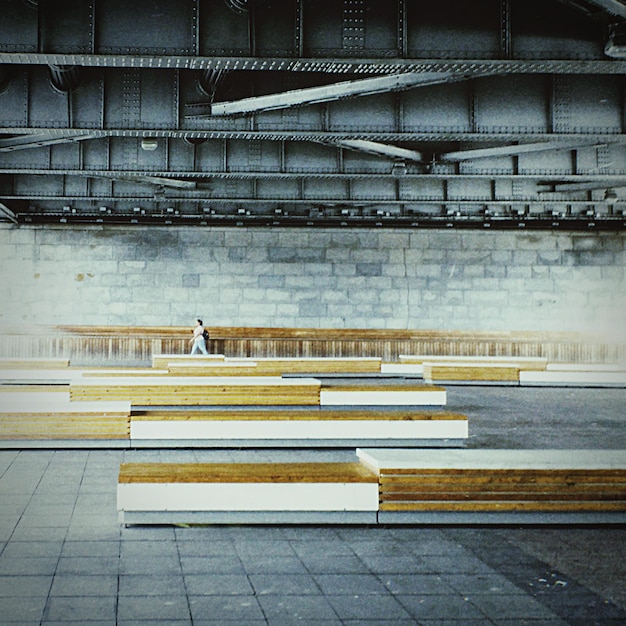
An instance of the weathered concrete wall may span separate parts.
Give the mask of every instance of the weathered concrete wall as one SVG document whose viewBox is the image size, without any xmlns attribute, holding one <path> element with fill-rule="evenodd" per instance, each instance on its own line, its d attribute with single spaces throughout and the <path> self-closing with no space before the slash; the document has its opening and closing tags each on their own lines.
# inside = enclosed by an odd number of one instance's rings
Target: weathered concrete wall
<svg viewBox="0 0 626 626">
<path fill-rule="evenodd" d="M 23 227 L 0 226 L 0 324 L 188 325 L 199 315 L 210 325 L 497 330 L 575 330 L 619 332 L 625 324 L 626 298 L 626 234 L 603 233 L 443 231 L 360 230 L 238 229 L 79 227 Z"/>
</svg>

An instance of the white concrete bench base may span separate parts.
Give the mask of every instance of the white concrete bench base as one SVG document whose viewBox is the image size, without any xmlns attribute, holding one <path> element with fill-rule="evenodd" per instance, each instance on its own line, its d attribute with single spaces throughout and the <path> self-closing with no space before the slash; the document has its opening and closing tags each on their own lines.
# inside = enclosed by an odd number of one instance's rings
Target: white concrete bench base
<svg viewBox="0 0 626 626">
<path fill-rule="evenodd" d="M 322 388 L 320 394 L 320 406 L 444 406 L 446 402 L 446 392 L 444 388 L 423 386 L 419 389 L 403 389 L 399 387 L 386 389 L 382 387 L 370 390 L 366 389 L 332 388 Z"/>
<path fill-rule="evenodd" d="M 311 523 L 315 520 L 369 520 L 375 523 L 378 506 L 378 483 L 374 474 L 358 463 L 328 464 L 265 464 L 127 464 L 121 466 L 117 495 L 117 506 L 120 523 L 192 523 L 200 521 L 218 523 L 275 523 L 285 522 Z"/>
<path fill-rule="evenodd" d="M 232 447 L 260 445 L 270 447 L 274 445 L 305 446 L 337 446 L 346 447 L 398 445 L 428 445 L 432 446 L 447 445 L 462 445 L 468 435 L 468 420 L 450 420 L 336 419 L 286 420 L 282 419 L 238 420 L 234 413 L 232 420 L 147 420 L 135 421 L 131 419 L 131 440 L 133 445 L 151 447 L 161 445 L 188 447 Z"/>
<path fill-rule="evenodd" d="M 520 385 L 525 386 L 544 386 L 599 387 L 626 387 L 626 371 L 551 371 L 520 371 Z"/>
</svg>

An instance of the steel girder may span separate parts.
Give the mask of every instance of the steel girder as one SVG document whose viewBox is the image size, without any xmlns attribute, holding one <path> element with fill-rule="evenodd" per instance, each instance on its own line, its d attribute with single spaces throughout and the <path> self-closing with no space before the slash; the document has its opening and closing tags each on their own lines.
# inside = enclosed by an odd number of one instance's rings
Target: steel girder
<svg viewBox="0 0 626 626">
<path fill-rule="evenodd" d="M 610 6 L 582 13 L 578 2 L 483 0 L 478 3 L 450 0 L 439 3 L 315 0 L 259 0 L 252 2 L 138 0 L 131 4 L 115 0 L 28 3 L 8 0 L 0 27 L 0 197 L 7 205 L 0 215 L 20 221 L 202 223 L 324 226 L 330 224 L 507 227 L 522 220 L 534 227 L 622 227 L 626 184 L 626 62 L 604 56 L 607 26 L 616 20 Z"/>
</svg>

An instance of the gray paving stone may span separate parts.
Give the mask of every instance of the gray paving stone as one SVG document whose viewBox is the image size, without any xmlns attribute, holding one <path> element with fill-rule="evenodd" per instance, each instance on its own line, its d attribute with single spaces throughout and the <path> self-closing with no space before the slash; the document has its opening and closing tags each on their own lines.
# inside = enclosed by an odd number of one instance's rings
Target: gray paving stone
<svg viewBox="0 0 626 626">
<path fill-rule="evenodd" d="M 118 571 L 119 560 L 115 557 L 62 557 L 59 559 L 56 574 L 71 574 L 94 575 L 117 575 Z"/>
<path fill-rule="evenodd" d="M 50 592 L 50 596 L 116 596 L 118 592 L 118 579 L 116 575 L 95 575 L 73 574 L 63 574 L 57 573 L 54 578 Z"/>
<path fill-rule="evenodd" d="M 186 598 L 180 595 L 144 596 L 125 596 L 121 595 L 118 599 L 117 619 L 121 621 L 127 620 L 151 620 L 155 622 L 162 620 L 177 620 L 182 619 L 187 620 L 190 616 Z"/>
<path fill-rule="evenodd" d="M 401 595 L 413 594 L 418 595 L 425 595 L 449 593 L 454 593 L 455 589 L 448 584 L 441 576 L 434 574 L 379 574 L 380 579 L 391 593 Z"/>
<path fill-rule="evenodd" d="M 241 557 L 242 564 L 246 572 L 250 574 L 277 573 L 306 574 L 307 570 L 300 559 L 296 556 L 288 557 L 268 555 L 269 556 L 255 555 L 251 556 Z"/>
<path fill-rule="evenodd" d="M 33 575 L 45 576 L 54 574 L 57 566 L 57 557 L 3 557 L 0 560 L 0 576 L 10 576 Z"/>
<path fill-rule="evenodd" d="M 16 597 L 0 597 L 0 614 L 2 617 L 3 626 L 5 623 L 38 624 L 42 617 L 46 603 L 46 596 L 41 596 L 25 597 L 20 595 Z"/>
<path fill-rule="evenodd" d="M 375 595 L 374 596 L 360 595 L 329 595 L 325 596 L 337 614 L 342 619 L 355 619 L 368 620 L 391 619 L 408 619 L 410 615 L 395 597 Z"/>
<path fill-rule="evenodd" d="M 399 601 L 409 614 L 420 622 L 425 619 L 468 620 L 482 620 L 492 615 L 487 615 L 462 596 L 458 595 L 443 594 L 441 595 L 401 595 L 396 596 Z"/>
<path fill-rule="evenodd" d="M 184 541 L 177 539 L 176 544 L 180 557 L 184 557 L 223 556 L 221 557 L 230 556 L 237 559 L 238 554 L 235 545 L 232 541 L 224 540 L 217 540 L 199 539 L 195 540 L 189 539 Z"/>
<path fill-rule="evenodd" d="M 205 620 L 221 620 L 225 622 L 237 622 L 241 624 L 248 624 L 255 620 L 264 621 L 265 617 L 257 599 L 253 596 L 193 596 L 189 595 L 189 606 L 194 625 Z"/>
<path fill-rule="evenodd" d="M 369 573 L 369 569 L 357 556 L 335 556 L 328 554 L 321 554 L 317 555 L 308 555 L 303 557 L 302 561 L 307 569 L 312 573 L 334 573 L 338 574 L 343 573 L 347 574 L 354 573 Z"/>
<path fill-rule="evenodd" d="M 119 580 L 119 596 L 142 596 L 165 595 L 185 595 L 185 585 L 182 574 L 176 575 L 120 575 Z"/>
<path fill-rule="evenodd" d="M 319 624 L 326 623 L 326 620 L 333 620 L 338 618 L 337 614 L 333 609 L 327 598 L 323 596 L 310 595 L 304 596 L 282 596 L 265 595 L 259 597 L 258 600 L 262 607 L 265 615 L 270 623 L 277 618 L 297 620 L 307 619 L 312 620 L 317 620 Z"/>
<path fill-rule="evenodd" d="M 189 574 L 184 576 L 184 584 L 186 591 L 189 595 L 250 595 L 254 593 L 251 583 L 247 575 L 239 574 L 221 574 Z"/>
<path fill-rule="evenodd" d="M 285 574 L 251 574 L 249 578 L 256 595 L 274 595 L 278 596 L 299 595 L 317 595 L 321 594 L 321 590 L 311 575 Z"/>
<path fill-rule="evenodd" d="M 47 557 L 58 557 L 61 553 L 63 545 L 63 541 L 34 541 L 30 542 L 20 541 L 11 541 L 2 552 L 2 557 L 7 558 Z"/>
<path fill-rule="evenodd" d="M 26 597 L 47 596 L 49 592 L 53 579 L 52 574 L 43 576 L 29 575 L 19 575 L 21 576 L 10 575 L 0 576 L 0 597 L 4 597 L 8 598 L 15 597 Z"/>
<path fill-rule="evenodd" d="M 120 574 L 139 574 L 147 576 L 164 575 L 178 575 L 181 571 L 180 561 L 178 555 L 152 556 L 148 555 L 146 556 L 122 556 L 119 560 L 119 570 Z"/>
<path fill-rule="evenodd" d="M 220 573 L 227 574 L 244 574 L 246 573 L 242 564 L 238 557 L 232 557 L 226 556 L 224 557 L 218 556 L 198 557 L 180 556 L 180 562 L 182 571 L 185 575 L 190 574 L 216 574 Z"/>
<path fill-rule="evenodd" d="M 324 595 L 353 595 L 358 596 L 376 594 L 374 595 L 388 594 L 388 590 L 374 574 L 316 574 L 314 578 L 316 582 L 320 587 Z"/>
<path fill-rule="evenodd" d="M 62 548 L 61 555 L 64 557 L 119 557 L 120 545 L 117 541 L 65 541 Z"/>
<path fill-rule="evenodd" d="M 80 597 L 64 597 L 50 596 L 45 609 L 44 620 L 67 622 L 88 622 L 92 620 L 115 620 L 116 612 L 116 598 L 114 595 L 107 597 L 86 596 Z"/>
</svg>

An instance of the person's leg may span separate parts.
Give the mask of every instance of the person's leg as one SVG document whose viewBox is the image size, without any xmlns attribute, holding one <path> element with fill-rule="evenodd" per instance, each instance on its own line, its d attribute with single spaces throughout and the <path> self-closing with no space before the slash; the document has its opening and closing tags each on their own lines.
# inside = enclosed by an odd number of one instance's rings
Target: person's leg
<svg viewBox="0 0 626 626">
<path fill-rule="evenodd" d="M 199 351 L 199 347 L 197 342 L 194 342 L 190 353 L 191 355 L 195 354 L 198 349 Z"/>
<path fill-rule="evenodd" d="M 204 339 L 201 341 L 197 341 L 199 342 L 195 345 L 198 346 L 200 350 L 204 355 L 208 355 L 209 354 L 207 349 L 205 340 Z"/>
</svg>

